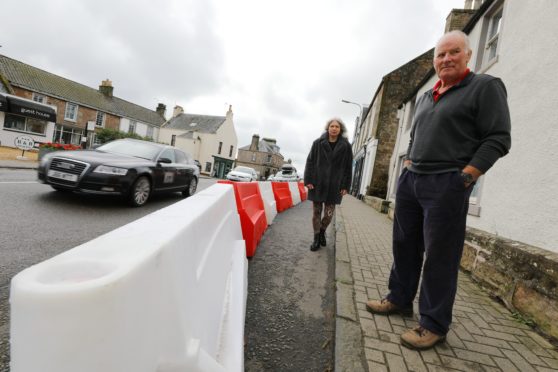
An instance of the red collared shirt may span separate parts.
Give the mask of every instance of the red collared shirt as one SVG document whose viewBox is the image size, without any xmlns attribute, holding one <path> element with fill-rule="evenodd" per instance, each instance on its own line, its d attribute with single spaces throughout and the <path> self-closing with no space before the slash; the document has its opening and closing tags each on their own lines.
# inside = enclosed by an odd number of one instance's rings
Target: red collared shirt
<svg viewBox="0 0 558 372">
<path fill-rule="evenodd" d="M 443 93 L 439 93 L 439 89 L 441 86 L 441 80 L 438 80 L 435 84 L 433 88 L 433 98 L 436 103 L 442 95 L 446 93 L 449 89 L 447 90 Z M 470 70 L 468 67 L 461 77 L 454 85 L 458 84 L 469 74 Z"/>
</svg>

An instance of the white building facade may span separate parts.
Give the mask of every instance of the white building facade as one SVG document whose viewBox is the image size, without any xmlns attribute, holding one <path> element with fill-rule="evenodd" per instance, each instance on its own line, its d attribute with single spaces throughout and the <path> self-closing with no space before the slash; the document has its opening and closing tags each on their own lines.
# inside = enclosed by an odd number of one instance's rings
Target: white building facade
<svg viewBox="0 0 558 372">
<path fill-rule="evenodd" d="M 558 2 L 554 0 L 525 1 L 521 0 L 487 1 L 482 13 L 468 32 L 473 53 L 469 66 L 472 71 L 496 76 L 502 79 L 507 89 L 512 125 L 512 146 L 509 154 L 498 161 L 478 182 L 471 198 L 467 225 L 486 232 L 558 253 L 558 197 L 558 169 L 555 165 L 558 161 L 556 120 L 558 113 L 556 90 L 558 79 L 554 66 L 558 57 L 558 49 L 554 48 L 558 31 Z M 437 79 L 433 74 L 403 105 L 399 112 L 400 124 L 396 147 L 390 163 L 389 199 L 394 203 L 395 189 L 409 141 L 409 136 L 415 100 L 432 87 Z"/>
</svg>

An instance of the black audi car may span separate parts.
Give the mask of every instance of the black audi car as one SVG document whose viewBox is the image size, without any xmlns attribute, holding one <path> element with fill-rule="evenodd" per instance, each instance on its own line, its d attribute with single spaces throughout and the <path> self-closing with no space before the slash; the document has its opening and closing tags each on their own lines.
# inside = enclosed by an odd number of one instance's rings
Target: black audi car
<svg viewBox="0 0 558 372">
<path fill-rule="evenodd" d="M 75 191 L 87 193 L 113 195 L 121 195 L 127 198 L 132 206 L 143 206 L 154 192 L 181 192 L 186 197 L 194 194 L 196 190 L 200 172 L 193 159 L 189 154 L 170 146 L 145 141 L 130 139 L 120 139 L 105 144 L 93 150 L 59 151 L 47 154 L 41 159 L 38 169 L 38 179 L 59 191 Z"/>
</svg>

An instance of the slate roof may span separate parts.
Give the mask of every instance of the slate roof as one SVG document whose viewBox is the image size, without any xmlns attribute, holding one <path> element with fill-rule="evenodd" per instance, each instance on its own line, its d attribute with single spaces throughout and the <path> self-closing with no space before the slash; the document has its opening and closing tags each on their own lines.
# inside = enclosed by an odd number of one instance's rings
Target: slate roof
<svg viewBox="0 0 558 372">
<path fill-rule="evenodd" d="M 262 139 L 262 140 L 259 141 L 258 146 L 258 151 L 263 152 L 278 154 L 280 155 L 280 147 L 275 144 L 266 141 Z M 248 150 L 249 152 L 251 144 L 243 147 L 239 148 L 239 150 Z"/>
<path fill-rule="evenodd" d="M 216 133 L 219 128 L 225 121 L 226 117 L 224 116 L 215 116 L 181 113 L 169 120 L 167 124 L 165 124 L 164 128 L 174 129 L 205 133 Z"/>
<path fill-rule="evenodd" d="M 96 89 L 81 84 L 21 62 L 0 54 L 0 73 L 8 80 L 11 85 L 16 86 L 32 91 L 57 98 L 118 116 L 133 119 L 141 122 L 159 126 L 165 122 L 165 119 L 155 111 L 124 100 L 117 97 L 107 97 Z"/>
</svg>

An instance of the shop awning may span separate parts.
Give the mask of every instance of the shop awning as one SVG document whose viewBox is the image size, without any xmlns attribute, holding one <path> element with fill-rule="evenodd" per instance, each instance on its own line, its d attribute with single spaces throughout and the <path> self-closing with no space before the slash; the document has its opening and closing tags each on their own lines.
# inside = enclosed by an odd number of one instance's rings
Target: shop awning
<svg viewBox="0 0 558 372">
<path fill-rule="evenodd" d="M 8 107 L 7 112 L 27 117 L 34 118 L 51 122 L 56 122 L 56 111 L 50 106 L 46 105 L 36 102 L 11 95 L 6 95 L 5 97 L 8 102 Z"/>
<path fill-rule="evenodd" d="M 8 111 L 8 103 L 6 97 L 2 95 L 0 95 L 0 111 Z"/>
</svg>

